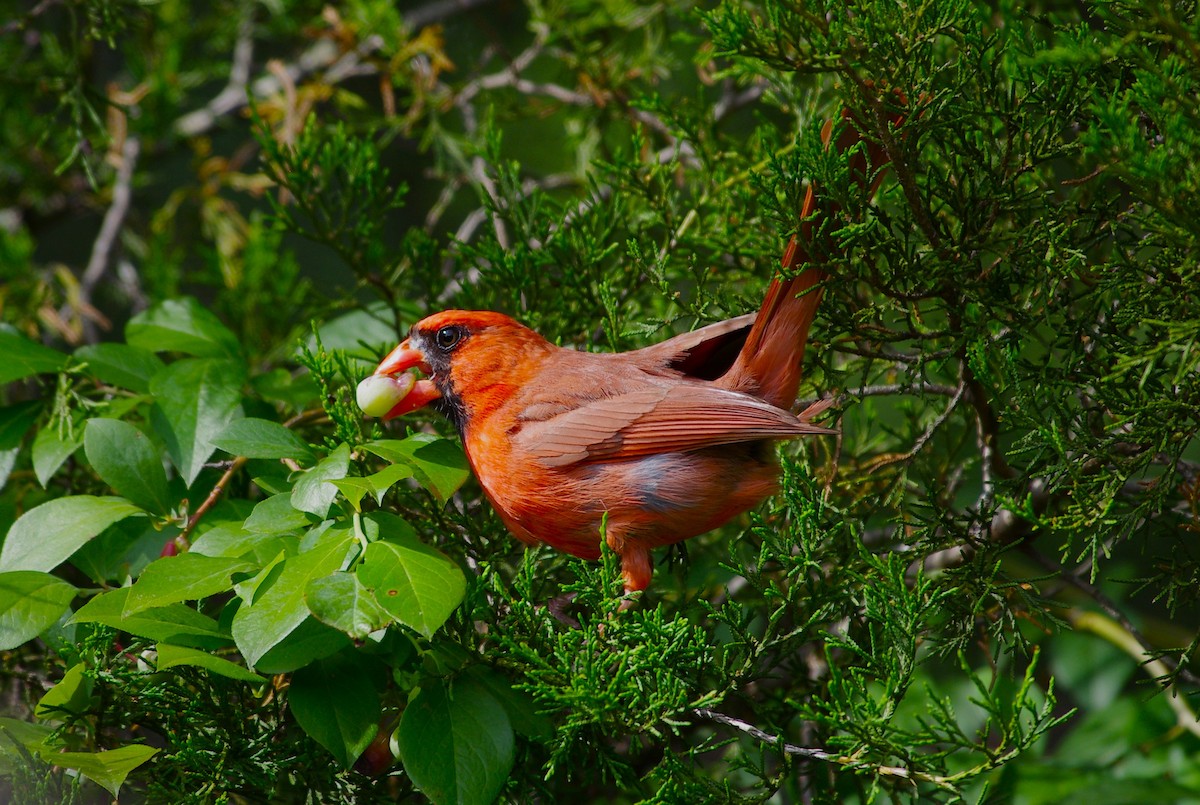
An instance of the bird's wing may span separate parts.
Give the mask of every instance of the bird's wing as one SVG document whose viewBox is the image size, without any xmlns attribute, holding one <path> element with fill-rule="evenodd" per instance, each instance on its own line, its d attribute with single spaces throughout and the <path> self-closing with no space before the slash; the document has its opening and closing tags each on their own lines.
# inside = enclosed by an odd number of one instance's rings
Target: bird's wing
<svg viewBox="0 0 1200 805">
<path fill-rule="evenodd" d="M 599 459 L 620 460 L 662 453 L 681 452 L 734 443 L 775 438 L 788 438 L 800 435 L 834 433 L 751 396 L 698 383 L 683 383 L 650 387 L 591 401 L 539 420 L 522 419 L 512 438 L 524 454 L 546 466 L 562 466 Z M 805 411 L 804 417 L 818 414 L 821 409 Z"/>
<path fill-rule="evenodd" d="M 752 313 L 715 323 L 644 348 L 625 353 L 626 357 L 642 363 L 677 370 L 686 376 L 709 380 L 724 374 L 737 356 L 757 315 Z"/>
</svg>

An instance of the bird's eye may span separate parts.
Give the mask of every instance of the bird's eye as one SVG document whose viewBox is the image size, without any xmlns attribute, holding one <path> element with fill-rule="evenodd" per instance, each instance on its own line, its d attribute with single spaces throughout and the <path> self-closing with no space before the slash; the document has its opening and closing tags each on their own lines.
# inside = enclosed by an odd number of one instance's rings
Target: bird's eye
<svg viewBox="0 0 1200 805">
<path fill-rule="evenodd" d="M 434 336 L 435 343 L 438 349 L 444 352 L 449 352 L 460 342 L 464 334 L 462 328 L 455 326 L 445 326 L 437 330 Z"/>
</svg>

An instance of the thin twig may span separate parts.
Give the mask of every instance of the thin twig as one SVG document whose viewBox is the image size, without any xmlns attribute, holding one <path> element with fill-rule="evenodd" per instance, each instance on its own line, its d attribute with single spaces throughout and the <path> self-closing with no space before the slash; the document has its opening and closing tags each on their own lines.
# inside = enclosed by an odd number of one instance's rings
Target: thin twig
<svg viewBox="0 0 1200 805">
<path fill-rule="evenodd" d="M 464 180 L 459 177 L 451 177 L 443 187 L 436 202 L 430 207 L 424 219 L 423 228 L 430 233 L 435 229 L 442 216 L 452 203 L 454 197 L 464 184 Z"/>
<path fill-rule="evenodd" d="M 988 759 L 984 764 L 966 771 L 946 776 L 911 770 L 903 767 L 870 763 L 851 756 L 837 755 L 822 749 L 797 746 L 783 741 L 779 736 L 772 735 L 746 722 L 710 709 L 697 708 L 690 711 L 695 716 L 734 728 L 763 742 L 777 747 L 786 754 L 807 759 L 824 761 L 851 769 L 871 772 L 880 775 L 915 782 L 924 782 L 947 788 L 957 781 L 1002 764 L 1016 755 L 1018 750 L 1011 750 L 1007 754 Z"/>
<path fill-rule="evenodd" d="M 756 727 L 746 722 L 713 710 L 704 708 L 696 708 L 691 711 L 694 716 L 732 727 L 761 741 L 778 747 L 788 754 L 796 756 L 836 763 L 842 760 L 839 756 L 821 749 L 801 747 L 782 741 L 780 737 L 771 735 Z"/>
<path fill-rule="evenodd" d="M 305 77 L 322 70 L 326 70 L 325 79 L 333 84 L 351 77 L 378 72 L 376 67 L 362 63 L 364 59 L 384 47 L 384 40 L 378 36 L 369 36 L 348 53 L 342 53 L 333 41 L 324 39 L 312 44 L 296 61 L 283 64 L 282 76 L 268 72 L 247 85 L 236 86 L 232 81 L 204 107 L 185 114 L 175 121 L 174 129 L 177 134 L 186 137 L 194 137 L 205 133 L 215 126 L 221 118 L 245 107 L 251 98 L 259 100 L 272 96 L 283 88 L 285 79 L 295 85 Z"/>
<path fill-rule="evenodd" d="M 941 396 L 953 397 L 959 393 L 960 389 L 950 385 L 920 382 L 915 382 L 904 384 L 865 385 L 852 390 L 848 390 L 839 395 L 837 405 L 842 404 L 847 401 L 872 396 L 888 396 L 900 394 L 929 394 Z"/>
<path fill-rule="evenodd" d="M 176 121 L 175 130 L 185 136 L 193 136 L 212 126 L 219 117 L 242 107 L 247 101 L 247 91 L 254 54 L 254 15 L 252 5 L 248 5 L 243 13 L 233 51 L 227 85 L 203 109 L 194 111 Z"/>
<path fill-rule="evenodd" d="M 947 421 L 962 399 L 966 389 L 965 383 L 960 383 L 952 398 L 942 413 L 937 417 L 917 440 L 909 451 L 897 456 L 884 456 L 874 463 L 873 469 L 875 469 L 895 463 L 908 461 L 915 457 L 925 446 L 941 426 Z"/>
<path fill-rule="evenodd" d="M 174 540 L 179 551 L 186 551 L 190 546 L 190 537 L 201 519 L 216 504 L 236 473 L 247 463 L 248 457 L 238 455 L 229 465 L 226 470 L 210 491 L 207 497 L 189 518 L 183 530 Z M 296 415 L 284 422 L 283 426 L 290 429 L 300 424 L 306 423 L 324 416 L 324 409 L 312 409 Z"/>
<path fill-rule="evenodd" d="M 764 93 L 767 87 L 766 80 L 760 78 L 748 88 L 740 91 L 736 91 L 736 86 L 731 80 L 725 87 L 721 97 L 713 108 L 713 116 L 714 122 L 718 122 L 733 112 L 757 101 Z"/>
<path fill-rule="evenodd" d="M 94 243 L 89 261 L 82 275 L 80 282 L 85 299 L 102 279 L 109 265 L 112 250 L 130 207 L 132 198 L 132 182 L 140 150 L 140 140 L 135 136 L 127 136 L 121 148 L 121 159 L 117 169 L 112 192 L 112 201 L 104 217 L 100 231 Z"/>
<path fill-rule="evenodd" d="M 461 87 L 454 99 L 455 104 L 467 104 L 482 90 L 512 85 L 519 78 L 519 74 L 531 64 L 543 50 L 549 31 L 543 30 L 537 33 L 533 42 L 502 70 L 471 81 Z"/>
<path fill-rule="evenodd" d="M 248 457 L 238 456 L 230 465 L 213 487 L 207 497 L 189 518 L 187 523 L 182 531 L 175 539 L 176 546 L 181 552 L 187 550 L 190 546 L 190 537 L 199 522 L 208 511 L 215 505 L 235 474 L 247 463 Z"/>
<path fill-rule="evenodd" d="M 140 140 L 136 136 L 127 135 L 122 145 L 113 186 L 111 203 L 103 218 L 101 227 L 94 243 L 88 263 L 81 276 L 77 306 L 83 310 L 94 309 L 91 303 L 92 292 L 103 278 L 112 261 L 112 253 L 130 208 L 132 200 L 132 184 L 140 150 Z M 98 337 L 95 325 L 91 317 L 82 316 L 83 338 L 89 343 L 94 343 Z"/>
</svg>

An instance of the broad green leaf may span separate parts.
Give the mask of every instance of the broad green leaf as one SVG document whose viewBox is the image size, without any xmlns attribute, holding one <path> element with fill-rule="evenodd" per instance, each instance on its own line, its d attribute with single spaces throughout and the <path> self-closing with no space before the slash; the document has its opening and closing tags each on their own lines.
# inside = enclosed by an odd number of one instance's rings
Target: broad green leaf
<svg viewBox="0 0 1200 805">
<path fill-rule="evenodd" d="M 17 446 L 8 450 L 0 451 L 0 491 L 6 486 L 8 479 L 16 465 L 16 462 L 21 449 Z"/>
<path fill-rule="evenodd" d="M 388 625 L 393 618 L 377 603 L 371 591 L 365 587 L 354 573 L 339 571 L 327 576 L 310 580 L 305 597 L 308 608 L 317 619 L 357 640 L 364 638 L 369 634 Z"/>
<path fill-rule="evenodd" d="M 343 443 L 298 479 L 292 489 L 291 501 L 293 508 L 311 513 L 321 518 L 325 517 L 338 492 L 337 488 L 330 481 L 344 478 L 348 473 L 350 454 L 349 444 Z"/>
<path fill-rule="evenodd" d="M 6 451 L 18 447 L 21 443 L 25 434 L 36 420 L 44 403 L 38 399 L 7 406 L 0 407 L 0 451 Z"/>
<path fill-rule="evenodd" d="M 1130 805 L 1136 803 L 1196 803 L 1200 787 L 1193 772 L 1181 779 L 1192 784 L 1186 785 L 1155 768 L 1152 753 L 1147 753 L 1137 771 L 1119 766 L 1116 758 L 1109 763 L 1117 768 L 1089 762 L 1063 762 L 1060 758 L 1031 762 L 1028 757 L 1022 759 L 1012 771 L 1019 771 L 1012 782 L 1015 793 L 1008 801 L 1020 802 L 1024 805 L 1060 805 L 1064 803 L 1085 803 L 1089 805 Z M 1118 735 L 1114 743 L 1109 745 L 1110 753 L 1118 757 L 1127 752 L 1133 743 L 1129 736 Z"/>
<path fill-rule="evenodd" d="M 62 465 L 83 443 L 82 427 L 77 427 L 71 436 L 60 435 L 58 426 L 52 425 L 40 429 L 35 437 L 31 450 L 33 468 L 39 483 L 44 487 Z"/>
<path fill-rule="evenodd" d="M 0 733 L 4 733 L 12 740 L 28 748 L 44 743 L 51 734 L 55 728 L 48 726 L 7 717 L 0 716 Z"/>
<path fill-rule="evenodd" d="M 484 687 L 503 707 L 515 732 L 538 741 L 547 741 L 554 733 L 553 721 L 547 715 L 538 711 L 535 701 L 529 693 L 512 688 L 512 683 L 497 671 L 483 665 L 473 665 L 465 671 L 466 675 Z"/>
<path fill-rule="evenodd" d="M 145 434 L 132 424 L 116 419 L 93 418 L 87 421 L 84 443 L 85 454 L 99 476 L 116 492 L 149 511 L 162 515 L 168 514 L 174 507 L 160 453 Z"/>
<path fill-rule="evenodd" d="M 238 339 L 216 316 L 190 296 L 159 303 L 133 317 L 126 326 L 126 340 L 129 345 L 152 352 L 175 351 L 203 358 L 241 358 L 242 352 Z"/>
<path fill-rule="evenodd" d="M 9 326 L 0 327 L 0 356 L 4 356 L 0 363 L 0 385 L 2 385 L 37 374 L 58 372 L 66 365 L 67 356 L 57 351 L 36 343 L 16 333 Z"/>
<path fill-rule="evenodd" d="M 23 438 L 36 419 L 43 404 L 39 399 L 8 406 L 0 407 L 0 489 L 4 488 L 11 473 L 15 467 Z M 4 359 L 0 353 L 0 360 Z"/>
<path fill-rule="evenodd" d="M 255 569 L 255 565 L 245 560 L 215 557 L 190 552 L 158 559 L 147 566 L 129 590 L 124 612 L 127 616 L 142 610 L 178 602 L 203 599 L 232 589 L 231 574 Z"/>
<path fill-rule="evenodd" d="M 267 498 L 259 502 L 244 523 L 246 531 L 263 534 L 282 533 L 302 529 L 312 524 L 312 520 L 302 511 L 293 506 L 291 492 L 283 492 Z"/>
<path fill-rule="evenodd" d="M 258 659 L 300 625 L 310 615 L 303 596 L 310 580 L 326 576 L 341 568 L 349 549 L 355 541 L 351 528 L 339 526 L 327 529 L 321 541 L 313 548 L 283 561 L 270 585 L 256 589 L 253 602 L 244 603 L 233 618 L 232 632 L 239 649 L 250 667 L 254 667 Z"/>
<path fill-rule="evenodd" d="M 356 512 L 361 512 L 361 501 L 364 496 L 373 492 L 373 486 L 366 478 L 355 476 L 329 481 L 343 496 L 349 502 Z"/>
<path fill-rule="evenodd" d="M 163 548 L 181 532 L 179 526 L 174 524 L 163 526 L 140 517 L 119 522 L 111 526 L 71 555 L 70 563 L 98 584 L 112 583 L 119 586 L 129 579 L 138 577 L 143 569 L 161 556 Z"/>
<path fill-rule="evenodd" d="M 45 693 L 35 707 L 34 716 L 41 720 L 66 720 L 63 713 L 78 715 L 83 713 L 89 706 L 94 686 L 94 680 L 85 673 L 86 667 L 81 661 L 67 670 L 62 679 Z"/>
<path fill-rule="evenodd" d="M 17 570 L 38 570 L 49 571 L 67 559 L 83 545 L 113 523 L 143 511 L 124 498 L 76 495 L 48 501 L 26 512 L 11 527 L 0 551 L 0 571 Z"/>
<path fill-rule="evenodd" d="M 273 675 L 283 673 L 289 673 L 306 666 L 317 660 L 333 655 L 351 646 L 351 641 L 345 634 L 326 625 L 312 617 L 308 617 L 279 643 L 274 646 L 258 660 L 255 667 L 260 673 Z"/>
<path fill-rule="evenodd" d="M 281 367 L 264 373 L 253 375 L 250 379 L 251 388 L 264 399 L 273 402 L 282 402 L 294 410 L 303 410 L 320 397 L 320 389 L 307 371 L 294 376 L 291 372 Z"/>
<path fill-rule="evenodd" d="M 189 553 L 218 557 L 246 557 L 258 566 L 262 566 L 280 551 L 281 546 L 279 539 L 269 534 L 253 532 L 245 528 L 243 522 L 224 522 L 216 524 L 202 533 L 193 540 Z"/>
<path fill-rule="evenodd" d="M 42 751 L 42 759 L 53 765 L 74 769 L 109 791 L 114 797 L 118 796 L 120 788 L 128 774 L 154 756 L 160 750 L 140 745 L 128 745 L 112 750 L 93 753 L 77 752 L 58 752 L 48 748 Z"/>
<path fill-rule="evenodd" d="M 151 391 L 156 398 L 152 419 L 186 485 L 190 486 L 216 447 L 211 440 L 224 429 L 231 420 L 241 416 L 240 391 L 244 378 L 244 365 L 233 361 L 204 358 L 180 360 L 170 365 L 151 380 Z"/>
<path fill-rule="evenodd" d="M 1131 676 L 1138 673 L 1137 665 L 1129 660 L 1121 649 L 1088 633 L 1065 631 L 1055 637 L 1056 650 L 1049 655 L 1050 667 L 1057 684 L 1071 691 L 1072 698 L 1087 713 L 1104 713 L 1100 722 L 1109 727 L 1118 716 L 1115 704 L 1129 684 Z M 1110 740 L 1110 735 L 1097 742 L 1110 751 L 1114 745 Z M 1087 755 L 1081 760 L 1101 762 L 1092 755 Z M 1073 728 L 1068 742 L 1077 737 L 1078 728 Z M 1080 748 L 1073 748 L 1073 752 L 1078 752 Z"/>
<path fill-rule="evenodd" d="M 142 394 L 149 392 L 150 380 L 166 366 L 153 352 L 124 344 L 112 343 L 81 346 L 75 353 L 76 358 L 87 363 L 86 371 L 104 383 L 123 388 Z"/>
<path fill-rule="evenodd" d="M 415 529 L 404 519 L 392 513 L 383 511 L 374 511 L 362 516 L 361 521 L 361 528 L 368 541 L 387 540 L 395 542 L 416 541 L 417 537 Z"/>
<path fill-rule="evenodd" d="M 413 450 L 413 464 L 418 478 L 443 502 L 447 500 L 459 489 L 469 476 L 469 467 L 464 453 L 456 443 L 427 434 L 415 434 L 405 441 L 427 442 Z"/>
<path fill-rule="evenodd" d="M 380 541 L 370 543 L 356 572 L 364 585 L 372 590 L 377 602 L 399 622 L 429 637 L 441 626 L 463 599 L 466 585 L 461 570 L 446 556 L 411 537 L 394 541 Z"/>
<path fill-rule="evenodd" d="M 198 667 L 221 676 L 259 686 L 265 684 L 268 680 L 244 667 L 207 652 L 159 642 L 156 646 L 157 657 L 156 668 L 161 671 L 180 666 Z"/>
<path fill-rule="evenodd" d="M 234 585 L 234 591 L 243 602 L 241 606 L 251 605 L 256 602 L 259 589 L 266 591 L 274 584 L 282 570 L 284 560 L 296 554 L 295 550 L 289 551 L 282 546 L 277 554 L 269 558 L 255 575 L 237 581 Z"/>
<path fill-rule="evenodd" d="M 1164 696 L 1154 697 L 1149 700 L 1138 700 L 1135 696 L 1117 696 L 1101 708 L 1084 712 L 1072 721 L 1072 728 L 1062 741 L 1064 757 L 1079 758 L 1079 762 L 1097 767 L 1106 767 L 1119 761 L 1130 745 L 1146 745 L 1164 732 L 1174 719 Z M 1127 656 L 1113 657 L 1112 663 L 1126 669 L 1137 665 Z"/>
<path fill-rule="evenodd" d="M 82 639 L 79 625 L 68 622 L 71 612 L 67 611 L 53 624 L 39 634 L 39 639 L 49 650 L 66 659 L 77 657 Z"/>
<path fill-rule="evenodd" d="M 0 650 L 10 650 L 32 639 L 55 623 L 67 611 L 77 589 L 65 581 L 47 573 L 30 570 L 19 570 L 0 573 Z"/>
<path fill-rule="evenodd" d="M 364 477 L 347 477 L 332 482 L 357 511 L 361 511 L 361 499 L 369 493 L 375 500 L 377 505 L 382 503 L 383 497 L 387 490 L 398 481 L 413 476 L 413 467 L 397 463 L 389 466 L 377 473 Z"/>
<path fill-rule="evenodd" d="M 469 469 L 465 456 L 460 448 L 451 441 L 429 434 L 418 433 L 401 440 L 380 440 L 363 444 L 365 449 L 391 462 L 398 462 L 411 466 L 418 481 L 429 490 L 441 501 L 446 501 L 469 478 Z"/>
<path fill-rule="evenodd" d="M 294 673 L 288 691 L 289 706 L 297 721 L 307 734 L 331 752 L 343 768 L 349 768 L 375 737 L 378 728 L 381 711 L 378 693 L 360 658 L 353 652 L 343 652 L 299 669 Z"/>
<path fill-rule="evenodd" d="M 175 604 L 144 610 L 127 617 L 123 614 L 130 588 L 120 588 L 96 596 L 76 612 L 69 622 L 80 623 L 95 622 L 156 641 L 202 648 L 215 648 L 228 645 L 230 641 L 229 632 L 212 619 L 183 604 Z"/>
<path fill-rule="evenodd" d="M 53 730 L 49 725 L 36 724 L 11 718 L 0 717 L 0 778 L 9 778 L 19 769 L 28 768 L 27 754 L 38 755 L 42 744 L 48 740 Z"/>
<path fill-rule="evenodd" d="M 514 759 L 514 741 L 512 729 L 503 706 L 479 683 L 467 677 L 458 677 L 450 690 L 440 679 L 428 687 L 424 687 L 404 711 L 397 735 L 400 757 L 405 770 L 417 787 L 437 805 L 489 803 L 496 798 L 511 770 Z"/>
<path fill-rule="evenodd" d="M 275 495 L 283 493 L 290 495 L 293 483 L 289 477 L 291 473 L 289 469 L 285 474 L 252 474 L 251 479 L 256 486 L 268 495 Z M 256 465 L 260 465 L 261 461 L 252 460 L 248 466 L 252 471 Z M 271 467 L 277 472 L 286 469 L 281 465 Z"/>
<path fill-rule="evenodd" d="M 219 433 L 212 441 L 215 446 L 233 455 L 253 458 L 276 459 L 274 458 L 311 459 L 313 455 L 311 448 L 292 431 L 275 422 L 256 418 L 244 418 L 232 422 Z"/>
<path fill-rule="evenodd" d="M 383 496 L 390 487 L 401 480 L 412 477 L 412 468 L 399 464 L 393 464 L 374 474 L 366 476 L 365 480 L 371 484 L 374 496 L 377 504 L 382 503 Z"/>
</svg>

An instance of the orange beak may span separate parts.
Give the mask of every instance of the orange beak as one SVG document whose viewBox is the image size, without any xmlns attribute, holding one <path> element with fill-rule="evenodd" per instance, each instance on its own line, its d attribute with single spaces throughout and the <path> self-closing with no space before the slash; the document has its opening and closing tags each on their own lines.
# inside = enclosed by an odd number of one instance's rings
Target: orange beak
<svg viewBox="0 0 1200 805">
<path fill-rule="evenodd" d="M 411 368 L 416 368 L 427 374 L 431 371 L 423 353 L 412 347 L 407 338 L 391 352 L 377 367 L 374 374 L 390 376 L 397 375 Z M 434 383 L 427 379 L 420 379 L 403 399 L 383 416 L 382 420 L 388 420 L 416 410 L 441 397 L 440 393 Z"/>
</svg>

